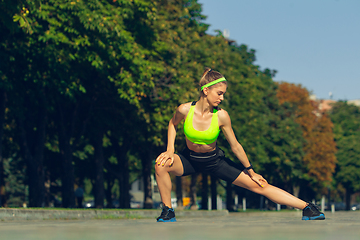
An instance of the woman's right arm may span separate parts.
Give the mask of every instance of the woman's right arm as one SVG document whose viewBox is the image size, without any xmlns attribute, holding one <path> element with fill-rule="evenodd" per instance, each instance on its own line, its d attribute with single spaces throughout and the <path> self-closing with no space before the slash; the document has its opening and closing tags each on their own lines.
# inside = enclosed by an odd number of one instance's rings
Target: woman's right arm
<svg viewBox="0 0 360 240">
<path fill-rule="evenodd" d="M 189 110 L 189 104 L 181 104 L 177 109 L 174 115 L 170 121 L 169 120 L 168 130 L 167 151 L 160 154 L 156 160 L 156 164 L 164 166 L 167 161 L 170 160 L 170 166 L 171 166 L 174 160 L 175 144 L 176 132 L 176 128 L 179 123 L 184 119 L 187 114 Z"/>
</svg>

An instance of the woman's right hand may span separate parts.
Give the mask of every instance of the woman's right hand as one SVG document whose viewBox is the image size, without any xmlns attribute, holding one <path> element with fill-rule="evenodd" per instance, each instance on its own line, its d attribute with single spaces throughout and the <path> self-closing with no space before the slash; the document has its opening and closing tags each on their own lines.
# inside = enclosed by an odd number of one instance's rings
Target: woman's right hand
<svg viewBox="0 0 360 240">
<path fill-rule="evenodd" d="M 157 158 L 155 162 L 155 164 L 163 166 L 165 166 L 165 164 L 167 161 L 171 161 L 170 162 L 169 166 L 171 167 L 174 161 L 174 152 L 172 151 L 168 151 L 161 153 Z"/>
</svg>

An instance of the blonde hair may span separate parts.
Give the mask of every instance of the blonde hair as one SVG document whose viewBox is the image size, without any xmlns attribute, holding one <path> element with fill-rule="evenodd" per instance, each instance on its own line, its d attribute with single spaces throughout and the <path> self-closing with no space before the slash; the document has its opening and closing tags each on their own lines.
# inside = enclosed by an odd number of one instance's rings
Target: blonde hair
<svg viewBox="0 0 360 240">
<path fill-rule="evenodd" d="M 207 67 L 204 72 L 201 78 L 199 84 L 201 90 L 201 87 L 211 82 L 224 77 L 222 74 Z M 227 84 L 225 80 L 224 82 L 220 82 L 226 84 Z"/>
</svg>

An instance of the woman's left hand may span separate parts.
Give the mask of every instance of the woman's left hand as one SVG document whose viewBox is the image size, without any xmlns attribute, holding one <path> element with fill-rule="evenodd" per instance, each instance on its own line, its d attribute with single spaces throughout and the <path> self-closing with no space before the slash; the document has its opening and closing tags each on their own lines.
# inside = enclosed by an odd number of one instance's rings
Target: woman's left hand
<svg viewBox="0 0 360 240">
<path fill-rule="evenodd" d="M 252 180 L 259 185 L 259 186 L 264 187 L 265 184 L 267 184 L 266 178 L 265 180 L 261 175 L 256 173 L 252 170 L 249 171 L 252 171 L 252 173 L 248 172 L 249 175 Z"/>
</svg>

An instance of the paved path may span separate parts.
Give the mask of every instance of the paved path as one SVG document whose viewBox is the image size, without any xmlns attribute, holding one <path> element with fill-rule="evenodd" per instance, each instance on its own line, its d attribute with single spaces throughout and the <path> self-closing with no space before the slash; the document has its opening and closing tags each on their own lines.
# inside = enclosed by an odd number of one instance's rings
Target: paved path
<svg viewBox="0 0 360 240">
<path fill-rule="evenodd" d="M 289 240 L 296 239 L 352 240 L 356 240 L 360 239 L 360 211 L 346 212 L 326 213 L 326 220 L 322 221 L 301 221 L 301 211 L 297 212 L 268 212 L 246 213 L 231 213 L 227 216 L 209 217 L 179 217 L 177 223 L 158 223 L 153 219 L 134 219 L 94 220 L 24 220 L 10 221 L 4 220 L 0 222 L 0 235 L 2 240 L 9 239 L 14 240 L 18 239 L 25 240 L 61 240 L 65 239 L 70 240 L 87 240 L 120 239 L 140 240 L 151 239 L 161 240 L 164 239 L 184 239 L 188 240 L 197 239 L 245 239 L 278 240 L 285 239 Z"/>
</svg>

